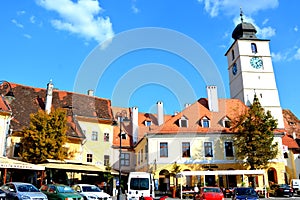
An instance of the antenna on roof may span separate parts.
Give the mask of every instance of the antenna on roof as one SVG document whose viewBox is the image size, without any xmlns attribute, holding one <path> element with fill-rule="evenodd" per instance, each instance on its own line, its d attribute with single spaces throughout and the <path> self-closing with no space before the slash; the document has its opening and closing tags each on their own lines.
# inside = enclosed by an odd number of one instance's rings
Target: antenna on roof
<svg viewBox="0 0 300 200">
<path fill-rule="evenodd" d="M 241 6 L 240 8 L 240 13 L 241 21 L 243 24 L 243 12 Z"/>
</svg>

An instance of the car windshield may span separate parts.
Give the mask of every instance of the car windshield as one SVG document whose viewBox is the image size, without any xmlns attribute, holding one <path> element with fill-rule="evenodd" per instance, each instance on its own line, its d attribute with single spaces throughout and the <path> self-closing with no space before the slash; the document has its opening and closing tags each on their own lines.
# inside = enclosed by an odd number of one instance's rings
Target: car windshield
<svg viewBox="0 0 300 200">
<path fill-rule="evenodd" d="M 236 191 L 237 194 L 240 195 L 257 195 L 256 191 L 252 188 L 237 188 Z"/>
<path fill-rule="evenodd" d="M 39 192 L 39 191 L 35 186 L 31 185 L 27 185 L 23 184 L 25 185 L 19 185 L 17 186 L 17 190 L 20 192 Z"/>
<path fill-rule="evenodd" d="M 204 187 L 203 192 L 212 192 L 221 193 L 221 192 L 220 188 L 205 188 Z"/>
<path fill-rule="evenodd" d="M 63 193 L 74 193 L 75 192 L 71 187 L 67 186 L 57 186 L 57 188 L 58 192 Z"/>
<path fill-rule="evenodd" d="M 101 192 L 101 191 L 98 187 L 94 186 L 82 186 L 82 191 L 85 192 Z"/>
</svg>

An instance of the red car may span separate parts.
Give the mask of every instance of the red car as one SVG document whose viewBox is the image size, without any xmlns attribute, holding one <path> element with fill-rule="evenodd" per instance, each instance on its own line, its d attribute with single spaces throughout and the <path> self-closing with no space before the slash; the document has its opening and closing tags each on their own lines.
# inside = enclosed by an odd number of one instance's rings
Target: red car
<svg viewBox="0 0 300 200">
<path fill-rule="evenodd" d="M 195 198 L 198 200 L 224 200 L 224 195 L 222 191 L 219 187 L 210 187 L 206 186 L 208 187 L 201 187 L 199 193 Z"/>
</svg>

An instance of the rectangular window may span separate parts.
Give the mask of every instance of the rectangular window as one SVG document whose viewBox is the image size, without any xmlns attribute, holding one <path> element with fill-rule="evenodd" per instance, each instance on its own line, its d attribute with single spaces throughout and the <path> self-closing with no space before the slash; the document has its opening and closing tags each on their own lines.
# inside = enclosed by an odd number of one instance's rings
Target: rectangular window
<svg viewBox="0 0 300 200">
<path fill-rule="evenodd" d="M 14 150 L 13 157 L 19 157 L 19 155 L 21 147 L 21 143 L 16 143 L 14 146 Z"/>
<path fill-rule="evenodd" d="M 202 127 L 207 128 L 209 127 L 209 120 L 207 119 L 203 119 L 202 122 Z"/>
<path fill-rule="evenodd" d="M 180 127 L 188 127 L 188 121 L 185 119 L 181 119 L 180 122 Z"/>
<path fill-rule="evenodd" d="M 160 157 L 168 157 L 168 143 L 164 142 L 161 142 L 160 145 Z"/>
<path fill-rule="evenodd" d="M 130 166 L 130 154 L 128 153 L 121 153 L 121 166 Z"/>
<path fill-rule="evenodd" d="M 182 142 L 182 157 L 190 157 L 190 143 L 188 142 Z"/>
<path fill-rule="evenodd" d="M 96 131 L 92 131 L 92 135 L 91 140 L 94 141 L 98 141 L 98 132 Z"/>
<path fill-rule="evenodd" d="M 104 166 L 109 166 L 109 155 L 104 155 Z"/>
<path fill-rule="evenodd" d="M 204 149 L 205 157 L 213 157 L 213 155 L 212 142 L 204 142 Z"/>
<path fill-rule="evenodd" d="M 232 60 L 236 59 L 235 58 L 234 50 L 232 50 Z"/>
<path fill-rule="evenodd" d="M 232 142 L 225 142 L 225 156 L 228 157 L 233 157 L 233 146 Z"/>
<path fill-rule="evenodd" d="M 91 154 L 87 154 L 87 162 L 92 163 L 93 159 L 93 155 Z"/>
<path fill-rule="evenodd" d="M 104 133 L 104 142 L 109 142 L 109 133 Z"/>
</svg>

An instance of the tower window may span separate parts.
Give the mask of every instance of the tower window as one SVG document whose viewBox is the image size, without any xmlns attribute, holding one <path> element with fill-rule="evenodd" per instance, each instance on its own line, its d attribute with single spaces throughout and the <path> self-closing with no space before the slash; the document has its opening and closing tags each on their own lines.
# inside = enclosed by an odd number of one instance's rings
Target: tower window
<svg viewBox="0 0 300 200">
<path fill-rule="evenodd" d="M 234 50 L 232 50 L 232 60 L 236 59 L 235 58 Z"/>
<path fill-rule="evenodd" d="M 257 47 L 255 43 L 251 43 L 251 47 L 252 53 L 257 53 Z"/>
</svg>

